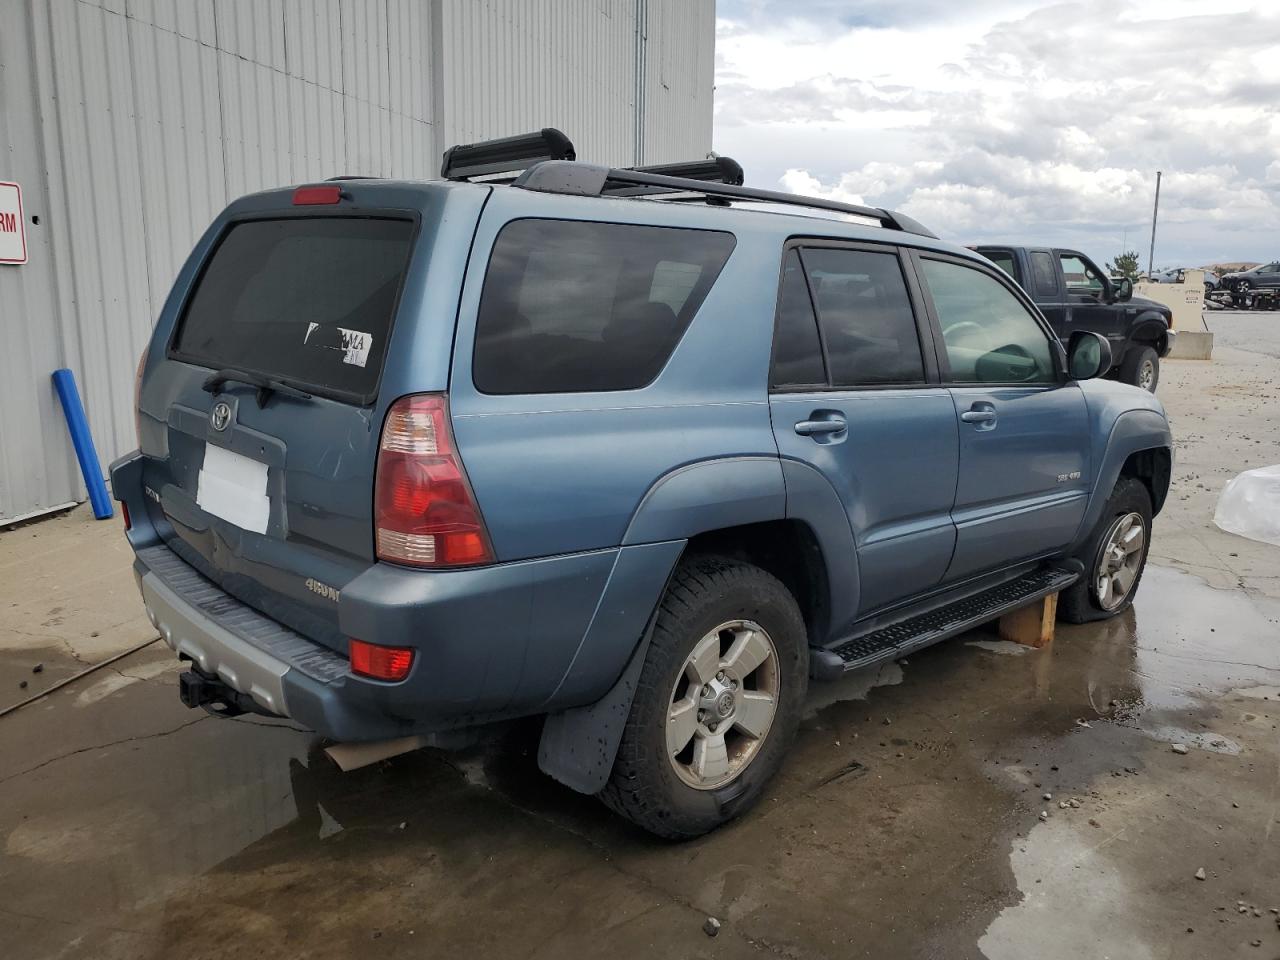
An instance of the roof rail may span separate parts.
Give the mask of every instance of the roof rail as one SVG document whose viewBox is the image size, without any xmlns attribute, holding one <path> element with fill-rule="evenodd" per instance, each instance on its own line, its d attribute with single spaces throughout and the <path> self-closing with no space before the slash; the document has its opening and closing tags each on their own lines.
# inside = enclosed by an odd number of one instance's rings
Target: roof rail
<svg viewBox="0 0 1280 960">
<path fill-rule="evenodd" d="M 554 128 L 544 128 L 535 132 L 470 144 L 452 146 L 444 152 L 440 177 L 450 180 L 466 180 L 476 177 L 522 171 L 541 161 L 572 161 L 576 159 L 575 146 L 564 133 Z"/>
<path fill-rule="evenodd" d="M 744 200 L 835 211 L 876 221 L 886 228 L 937 239 L 936 235 L 909 216 L 883 209 L 725 183 L 715 183 L 630 169 L 608 168 L 589 164 L 546 161 L 530 167 L 513 182 L 513 186 L 534 191 L 595 196 L 622 196 L 650 193 L 701 193 L 711 202 L 718 200 Z"/>
</svg>

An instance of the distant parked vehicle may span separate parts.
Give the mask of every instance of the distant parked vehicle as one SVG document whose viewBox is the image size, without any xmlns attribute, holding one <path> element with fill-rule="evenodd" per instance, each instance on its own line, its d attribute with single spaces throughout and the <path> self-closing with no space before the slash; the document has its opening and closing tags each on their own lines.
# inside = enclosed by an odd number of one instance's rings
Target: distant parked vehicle
<svg viewBox="0 0 1280 960">
<path fill-rule="evenodd" d="M 998 245 L 982 245 L 973 248 L 1007 273 L 1029 294 L 1064 344 L 1078 331 L 1090 331 L 1108 338 L 1113 356 L 1107 376 L 1155 392 L 1159 377 L 1159 360 L 1170 353 L 1176 333 L 1171 329 L 1172 312 L 1167 306 L 1133 294 L 1133 284 L 1127 279 L 1111 280 L 1083 253 L 1067 249 L 1035 248 Z"/>
<path fill-rule="evenodd" d="M 1243 303 L 1254 289 L 1280 288 L 1280 261 L 1275 261 L 1260 265 L 1248 270 L 1226 274 L 1221 279 L 1222 285 L 1230 291 L 1238 305 Z"/>
<path fill-rule="evenodd" d="M 1149 282 L 1158 283 L 1184 283 L 1187 268 L 1170 268 L 1165 270 L 1155 272 L 1148 277 Z M 1204 274 L 1204 284 L 1206 294 L 1212 293 L 1219 288 L 1221 281 L 1217 274 L 1206 270 Z"/>
</svg>

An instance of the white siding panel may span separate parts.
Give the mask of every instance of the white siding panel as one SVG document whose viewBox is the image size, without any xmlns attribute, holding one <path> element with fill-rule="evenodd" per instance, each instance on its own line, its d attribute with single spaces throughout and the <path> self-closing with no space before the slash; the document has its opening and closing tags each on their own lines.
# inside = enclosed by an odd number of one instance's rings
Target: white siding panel
<svg viewBox="0 0 1280 960">
<path fill-rule="evenodd" d="M 22 181 L 26 205 L 42 222 L 27 228 L 32 260 L 23 267 L 0 267 L 4 353 L 0 360 L 0 396 L 7 417 L 0 443 L 0 521 L 84 496 L 48 376 L 59 365 L 75 371 L 103 465 L 133 447 L 132 382 L 137 358 L 190 248 L 227 202 L 250 191 L 344 174 L 405 177 L 435 177 L 445 147 L 556 125 L 574 139 L 581 159 L 620 165 L 637 163 L 637 132 L 642 130 L 646 163 L 701 156 L 710 147 L 714 0 L 6 0 L 6 25 L 0 36 L 0 134 L 9 164 L 0 177 Z M 638 43 L 637 18 L 644 20 L 646 43 Z"/>
</svg>

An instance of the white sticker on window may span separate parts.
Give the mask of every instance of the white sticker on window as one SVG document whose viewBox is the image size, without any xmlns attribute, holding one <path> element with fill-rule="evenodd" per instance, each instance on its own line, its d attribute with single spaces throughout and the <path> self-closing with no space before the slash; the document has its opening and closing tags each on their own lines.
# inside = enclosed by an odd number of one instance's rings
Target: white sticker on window
<svg viewBox="0 0 1280 960">
<path fill-rule="evenodd" d="M 338 327 L 323 331 L 312 340 L 313 333 L 320 329 L 320 325 L 314 322 L 309 322 L 304 339 L 304 345 L 341 352 L 343 363 L 365 368 L 373 342 L 373 337 L 370 333 Z"/>
<path fill-rule="evenodd" d="M 345 364 L 354 365 L 362 368 L 366 366 L 368 357 L 373 341 L 372 335 L 366 332 L 338 328 L 342 339 L 342 348 L 344 352 L 343 360 Z"/>
</svg>

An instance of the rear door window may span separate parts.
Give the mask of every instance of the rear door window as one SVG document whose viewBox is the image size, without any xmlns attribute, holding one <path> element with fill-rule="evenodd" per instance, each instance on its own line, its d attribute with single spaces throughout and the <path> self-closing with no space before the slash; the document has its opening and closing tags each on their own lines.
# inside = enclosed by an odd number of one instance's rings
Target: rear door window
<svg viewBox="0 0 1280 960">
<path fill-rule="evenodd" d="M 574 221 L 527 219 L 506 224 L 497 238 L 486 273 L 477 322 L 473 369 L 475 387 L 488 394 L 521 394 L 634 390 L 651 382 L 665 364 L 714 283 L 736 243 L 731 233 L 690 229 Z"/>
<path fill-rule="evenodd" d="M 408 219 L 341 217 L 300 217 L 235 222 L 217 245 L 194 288 L 174 344 L 174 356 L 212 369 L 235 368 L 294 382 L 322 393 L 367 403 L 374 397 L 416 226 Z"/>
<path fill-rule="evenodd" d="M 925 377 L 918 331 L 900 262 L 897 253 L 835 248 L 804 248 L 802 256 L 812 288 L 833 386 L 851 386 L 923 383 Z"/>
<path fill-rule="evenodd" d="M 1046 251 L 1031 251 L 1029 255 L 1034 279 L 1035 292 L 1037 296 L 1046 297 L 1052 297 L 1058 295 L 1058 280 L 1051 255 Z"/>
</svg>

